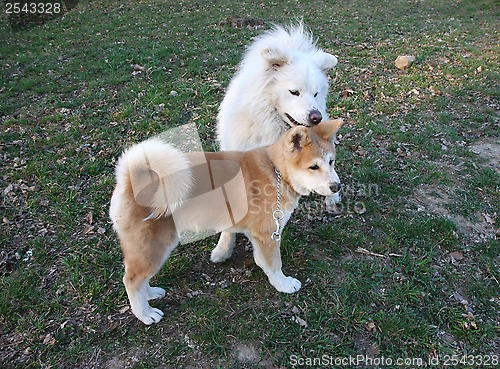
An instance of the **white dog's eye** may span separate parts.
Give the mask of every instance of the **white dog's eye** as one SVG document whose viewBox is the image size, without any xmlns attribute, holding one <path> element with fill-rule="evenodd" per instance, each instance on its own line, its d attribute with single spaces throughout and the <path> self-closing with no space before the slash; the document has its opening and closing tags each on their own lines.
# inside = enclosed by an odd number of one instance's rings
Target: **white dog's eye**
<svg viewBox="0 0 500 369">
<path fill-rule="evenodd" d="M 314 97 L 317 97 L 318 93 L 317 91 L 314 95 Z"/>
<path fill-rule="evenodd" d="M 309 169 L 314 171 L 319 169 L 319 166 L 317 165 L 313 165 L 309 167 Z"/>
<path fill-rule="evenodd" d="M 297 90 L 289 90 L 290 93 L 295 96 L 300 96 L 300 92 Z"/>
</svg>

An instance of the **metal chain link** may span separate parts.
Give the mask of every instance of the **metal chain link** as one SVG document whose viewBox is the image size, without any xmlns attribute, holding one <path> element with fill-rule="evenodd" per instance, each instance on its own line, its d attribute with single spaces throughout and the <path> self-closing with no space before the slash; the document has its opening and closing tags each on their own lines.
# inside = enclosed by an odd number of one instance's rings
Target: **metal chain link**
<svg viewBox="0 0 500 369">
<path fill-rule="evenodd" d="M 277 176 L 277 209 L 275 210 L 274 211 L 272 215 L 276 225 L 276 231 L 272 233 L 271 239 L 275 241 L 280 241 L 281 237 L 281 227 L 280 222 L 284 217 L 284 213 L 281 209 L 280 200 L 281 175 L 280 173 L 275 167 L 275 172 Z"/>
</svg>

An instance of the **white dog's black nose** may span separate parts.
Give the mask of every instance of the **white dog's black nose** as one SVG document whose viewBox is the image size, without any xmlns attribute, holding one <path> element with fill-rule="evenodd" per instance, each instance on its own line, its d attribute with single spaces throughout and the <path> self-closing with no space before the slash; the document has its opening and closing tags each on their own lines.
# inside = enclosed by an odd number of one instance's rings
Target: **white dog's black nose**
<svg viewBox="0 0 500 369">
<path fill-rule="evenodd" d="M 339 192 L 341 190 L 342 186 L 342 184 L 337 182 L 334 183 L 330 185 L 330 190 L 334 193 Z"/>
<path fill-rule="evenodd" d="M 319 124 L 322 120 L 322 115 L 318 110 L 314 109 L 309 112 L 308 120 L 309 124 L 314 125 L 315 125 Z"/>
</svg>

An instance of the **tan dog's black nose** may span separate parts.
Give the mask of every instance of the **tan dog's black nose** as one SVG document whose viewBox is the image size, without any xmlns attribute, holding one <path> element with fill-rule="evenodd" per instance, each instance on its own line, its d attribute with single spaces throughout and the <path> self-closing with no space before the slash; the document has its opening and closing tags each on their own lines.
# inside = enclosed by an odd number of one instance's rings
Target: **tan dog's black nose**
<svg viewBox="0 0 500 369">
<path fill-rule="evenodd" d="M 314 125 L 315 125 L 319 124 L 322 120 L 322 115 L 318 110 L 314 109 L 309 112 L 308 120 L 309 124 Z"/>
<path fill-rule="evenodd" d="M 341 190 L 342 186 L 342 184 L 337 182 L 334 183 L 330 185 L 330 190 L 334 193 L 339 192 Z"/>
</svg>

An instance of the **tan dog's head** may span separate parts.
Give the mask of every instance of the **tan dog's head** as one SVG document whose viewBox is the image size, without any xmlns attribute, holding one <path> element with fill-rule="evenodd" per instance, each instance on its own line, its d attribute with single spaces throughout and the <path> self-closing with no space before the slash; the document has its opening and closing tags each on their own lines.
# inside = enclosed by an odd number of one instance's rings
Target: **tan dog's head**
<svg viewBox="0 0 500 369">
<path fill-rule="evenodd" d="M 335 146 L 332 142 L 335 134 L 343 123 L 343 119 L 337 119 L 323 122 L 313 127 L 295 127 L 286 132 L 278 142 L 278 146 L 284 158 L 283 163 L 276 163 L 278 169 L 285 172 L 291 186 L 299 193 L 303 195 L 307 195 L 312 192 L 325 196 L 330 196 L 339 191 L 341 187 L 340 180 L 334 168 L 335 164 L 336 153 Z"/>
</svg>

